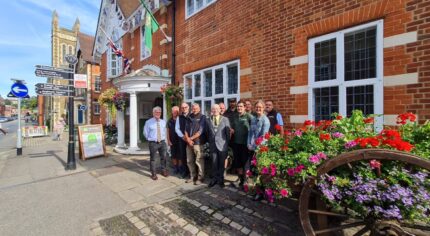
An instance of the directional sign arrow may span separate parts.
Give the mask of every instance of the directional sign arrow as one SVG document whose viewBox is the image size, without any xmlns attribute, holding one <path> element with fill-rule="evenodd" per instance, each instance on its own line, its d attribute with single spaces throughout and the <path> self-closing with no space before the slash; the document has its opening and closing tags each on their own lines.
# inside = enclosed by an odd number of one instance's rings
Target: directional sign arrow
<svg viewBox="0 0 430 236">
<path fill-rule="evenodd" d="M 16 93 L 27 92 L 29 91 L 26 89 L 22 89 L 18 87 L 14 87 L 12 90 Z"/>
<path fill-rule="evenodd" d="M 35 71 L 35 75 L 38 77 L 56 77 L 60 78 L 67 79 L 69 80 L 70 74 L 74 73 L 73 72 L 61 71 L 50 70 L 40 69 L 36 69 Z M 71 79 L 73 79 L 72 77 Z"/>
<path fill-rule="evenodd" d="M 36 89 L 36 93 L 39 95 L 46 96 L 74 96 L 74 92 L 73 91 L 59 90 L 40 90 Z"/>
<path fill-rule="evenodd" d="M 42 65 L 36 65 L 35 67 L 38 69 L 49 70 L 56 71 L 60 71 L 69 72 L 73 73 L 73 70 L 69 68 L 59 68 L 50 66 Z"/>
</svg>

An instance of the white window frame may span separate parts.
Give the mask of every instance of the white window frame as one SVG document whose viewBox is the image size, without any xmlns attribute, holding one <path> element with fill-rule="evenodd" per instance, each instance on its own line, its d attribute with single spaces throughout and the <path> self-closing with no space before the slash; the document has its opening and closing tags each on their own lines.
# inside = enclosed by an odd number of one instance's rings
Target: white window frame
<svg viewBox="0 0 430 236">
<path fill-rule="evenodd" d="M 309 56 L 308 79 L 308 117 L 311 121 L 315 119 L 315 113 L 314 115 L 315 105 L 313 89 L 317 88 L 321 88 L 337 86 L 339 89 L 339 102 L 339 114 L 345 117 L 347 113 L 346 94 L 347 87 L 370 85 L 374 85 L 374 114 L 378 115 L 375 119 L 375 126 L 377 130 L 381 129 L 383 124 L 383 44 L 383 20 L 376 21 L 350 28 L 333 33 L 310 39 L 308 42 Z M 346 34 L 376 26 L 376 78 L 363 79 L 359 80 L 345 81 L 344 74 L 344 38 Z M 324 41 L 336 38 L 336 79 L 315 82 L 315 75 L 314 71 L 315 63 L 315 44 Z"/>
<path fill-rule="evenodd" d="M 227 99 L 235 98 L 238 102 L 240 98 L 240 60 L 233 60 L 235 61 L 230 61 L 222 64 L 211 67 L 206 68 L 190 73 L 183 75 L 184 87 L 184 93 L 186 96 L 187 85 L 186 81 L 187 77 L 191 76 L 192 80 L 191 87 L 192 85 L 192 97 L 191 99 L 185 96 L 185 102 L 190 103 L 197 101 L 201 101 L 201 110 L 203 114 L 205 110 L 205 101 L 211 101 L 211 105 L 213 105 L 216 99 L 223 99 L 223 102 L 228 106 Z M 229 65 L 233 65 L 231 64 L 236 64 L 238 68 L 238 78 L 238 88 L 236 94 L 228 94 L 228 80 L 227 82 L 228 76 L 227 69 Z M 223 93 L 215 94 L 215 70 L 220 69 L 221 67 L 223 70 Z M 204 85 L 205 83 L 205 79 L 204 72 L 209 71 L 210 69 L 212 72 L 212 96 L 208 97 L 205 96 L 205 89 Z M 194 75 L 199 74 L 201 75 L 200 92 L 200 96 L 195 97 L 195 93 L 194 88 L 195 84 Z"/>
<path fill-rule="evenodd" d="M 145 24 L 143 24 L 140 28 L 141 33 L 140 36 L 140 59 L 141 61 L 146 59 L 150 57 L 151 57 L 151 50 L 147 50 L 146 46 L 145 45 Z M 144 53 L 146 52 L 147 54 Z"/>
<path fill-rule="evenodd" d="M 123 67 L 122 57 L 115 56 L 117 65 L 115 69 L 116 70 L 116 74 L 114 76 L 112 73 L 112 68 L 111 66 L 113 50 L 109 47 L 108 48 L 106 51 L 107 55 L 107 76 L 108 82 L 111 78 L 115 78 L 122 75 Z M 117 48 L 122 50 L 122 40 L 119 40 L 116 44 Z"/>
<path fill-rule="evenodd" d="M 97 102 L 93 102 L 93 111 L 95 115 L 100 115 L 101 111 L 101 105 Z M 97 113 L 96 111 L 96 107 L 98 106 L 99 108 Z"/>
<path fill-rule="evenodd" d="M 101 92 L 102 83 L 101 78 L 101 76 L 95 76 L 94 83 L 94 92 L 99 93 Z M 99 86 L 97 86 L 97 81 L 99 81 Z M 96 88 L 98 87 L 99 89 Z"/>
<path fill-rule="evenodd" d="M 191 17 L 204 9 L 216 2 L 218 0 L 202 0 L 203 2 L 203 4 L 201 8 L 197 10 L 193 10 L 193 12 L 190 14 L 188 14 L 188 10 L 189 8 L 188 4 L 188 0 L 185 0 L 185 19 L 187 19 Z M 198 0 L 192 0 L 193 2 L 193 9 L 196 7 L 197 1 Z M 208 2 L 209 1 L 211 2 Z"/>
</svg>

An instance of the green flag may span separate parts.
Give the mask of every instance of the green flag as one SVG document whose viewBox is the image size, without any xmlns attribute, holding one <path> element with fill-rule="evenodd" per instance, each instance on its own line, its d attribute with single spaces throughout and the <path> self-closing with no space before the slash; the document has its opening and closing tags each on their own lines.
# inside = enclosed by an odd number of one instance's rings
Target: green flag
<svg viewBox="0 0 430 236">
<path fill-rule="evenodd" d="M 155 18 L 147 7 L 143 0 L 141 0 L 141 2 L 144 7 L 146 11 L 145 24 L 145 45 L 151 52 L 152 48 L 152 35 L 159 29 L 159 25 Z"/>
</svg>

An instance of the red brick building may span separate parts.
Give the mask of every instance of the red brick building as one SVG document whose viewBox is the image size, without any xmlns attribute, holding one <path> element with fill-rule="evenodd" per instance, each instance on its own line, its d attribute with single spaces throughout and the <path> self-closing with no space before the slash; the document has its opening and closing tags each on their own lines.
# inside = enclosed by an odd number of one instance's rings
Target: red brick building
<svg viewBox="0 0 430 236">
<path fill-rule="evenodd" d="M 421 122 L 430 118 L 430 3 L 425 1 L 402 0 L 324 1 L 306 1 L 188 0 L 176 2 L 175 19 L 173 23 L 173 3 L 155 10 L 155 15 L 160 24 L 164 26 L 167 35 L 172 36 L 172 26 L 175 25 L 175 67 L 172 72 L 172 42 L 167 42 L 159 30 L 154 34 L 152 51 L 150 57 L 142 57 L 142 25 L 118 34 L 125 54 L 133 59 L 132 68 L 136 70 L 149 65 L 155 65 L 161 70 L 168 70 L 165 77 L 174 76 L 176 84 L 185 84 L 186 102 L 199 102 L 205 111 L 214 103 L 232 98 L 249 98 L 254 101 L 261 99 L 272 99 L 282 115 L 287 126 L 298 124 L 308 119 L 328 119 L 332 111 L 347 115 L 354 109 L 360 109 L 369 114 L 373 113 L 383 115 L 376 119 L 378 124 L 394 125 L 397 114 L 407 111 L 416 113 Z M 119 12 L 128 23 L 140 6 L 139 1 L 117 1 Z M 107 76 L 109 60 L 104 50 L 95 44 L 94 53 L 102 55 L 101 72 L 103 82 Z M 108 1 L 103 1 L 100 19 L 104 16 L 103 6 L 108 6 Z M 97 37 L 103 42 L 102 35 L 98 29 Z M 107 25 L 99 20 L 99 27 Z"/>
</svg>

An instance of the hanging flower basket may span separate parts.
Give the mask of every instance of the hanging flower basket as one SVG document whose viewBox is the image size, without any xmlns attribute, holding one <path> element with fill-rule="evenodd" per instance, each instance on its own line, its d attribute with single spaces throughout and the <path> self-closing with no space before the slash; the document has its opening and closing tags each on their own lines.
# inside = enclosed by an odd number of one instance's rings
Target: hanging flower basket
<svg viewBox="0 0 430 236">
<path fill-rule="evenodd" d="M 98 99 L 99 104 L 106 108 L 109 113 L 111 117 L 114 117 L 116 113 L 116 109 L 114 99 L 115 95 L 118 93 L 116 89 L 114 88 L 110 88 L 101 93 Z"/>
<path fill-rule="evenodd" d="M 166 105 L 167 117 L 171 117 L 171 108 L 174 106 L 179 106 L 183 100 L 184 97 L 183 92 L 183 87 L 181 86 L 174 85 L 170 84 L 166 84 L 161 87 L 161 92 L 164 96 L 166 101 Z"/>
</svg>

